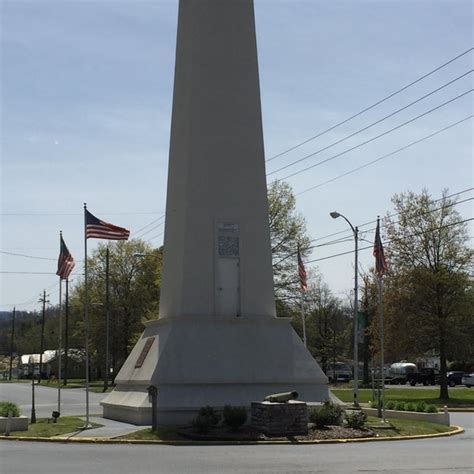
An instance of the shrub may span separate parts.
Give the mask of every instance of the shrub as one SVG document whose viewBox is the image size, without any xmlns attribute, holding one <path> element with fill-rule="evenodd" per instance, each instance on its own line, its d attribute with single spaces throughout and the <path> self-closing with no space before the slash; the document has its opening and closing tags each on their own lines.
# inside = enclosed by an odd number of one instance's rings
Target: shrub
<svg viewBox="0 0 474 474">
<path fill-rule="evenodd" d="M 426 402 L 422 400 L 416 404 L 416 411 L 419 412 L 425 412 L 426 406 Z"/>
<path fill-rule="evenodd" d="M 405 409 L 405 403 L 401 401 L 397 401 L 395 404 L 395 410 L 402 411 L 406 410 Z"/>
<path fill-rule="evenodd" d="M 373 408 L 378 408 L 379 406 L 379 401 L 375 399 L 376 400 L 372 400 L 368 403 L 370 403 L 370 407 Z"/>
<path fill-rule="evenodd" d="M 20 415 L 20 410 L 18 406 L 15 403 L 7 401 L 4 401 L 0 402 L 0 416 L 4 417 L 8 417 L 8 414 L 11 410 L 13 418 L 14 417 L 19 417 Z"/>
<path fill-rule="evenodd" d="M 389 400 L 386 404 L 386 409 L 391 410 L 395 409 L 395 402 L 393 400 Z"/>
<path fill-rule="evenodd" d="M 192 426 L 197 432 L 202 433 L 208 433 L 212 428 L 218 424 L 220 417 L 212 407 L 207 406 L 200 409 L 198 414 L 192 421 Z"/>
<path fill-rule="evenodd" d="M 416 407 L 415 403 L 411 402 L 410 402 L 406 404 L 406 410 L 409 411 L 416 411 Z"/>
<path fill-rule="evenodd" d="M 346 420 L 347 424 L 350 428 L 359 429 L 363 428 L 367 420 L 367 416 L 364 412 L 360 411 L 353 411 L 355 412 L 346 413 Z"/>
<path fill-rule="evenodd" d="M 237 430 L 241 426 L 247 421 L 247 411 L 245 407 L 234 407 L 226 405 L 223 411 L 223 422 L 229 427 L 233 430 Z"/>
<path fill-rule="evenodd" d="M 429 404 L 428 406 L 427 404 L 425 411 L 428 413 L 437 413 L 438 411 L 438 410 L 437 406 L 433 404 Z"/>
<path fill-rule="evenodd" d="M 328 400 L 326 400 L 323 405 L 319 410 L 311 410 L 309 417 L 310 421 L 315 424 L 317 428 L 321 428 L 327 425 L 341 425 L 342 421 L 343 409 L 339 406 L 335 404 Z"/>
</svg>

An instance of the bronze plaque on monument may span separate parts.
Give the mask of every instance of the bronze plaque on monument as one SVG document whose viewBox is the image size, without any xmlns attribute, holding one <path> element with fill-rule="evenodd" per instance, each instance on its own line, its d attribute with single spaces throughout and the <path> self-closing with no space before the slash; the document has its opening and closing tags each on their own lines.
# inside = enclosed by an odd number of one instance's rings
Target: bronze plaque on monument
<svg viewBox="0 0 474 474">
<path fill-rule="evenodd" d="M 144 346 L 139 356 L 135 365 L 135 368 L 139 368 L 142 367 L 144 361 L 155 339 L 155 337 L 151 337 L 146 340 L 146 341 Z"/>
</svg>

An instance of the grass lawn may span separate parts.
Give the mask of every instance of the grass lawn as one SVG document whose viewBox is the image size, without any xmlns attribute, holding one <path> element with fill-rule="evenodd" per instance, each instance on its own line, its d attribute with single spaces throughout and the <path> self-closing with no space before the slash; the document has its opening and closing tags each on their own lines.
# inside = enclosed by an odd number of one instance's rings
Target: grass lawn
<svg viewBox="0 0 474 474">
<path fill-rule="evenodd" d="M 393 419 L 388 420 L 388 424 L 392 426 L 392 428 L 383 427 L 377 428 L 377 425 L 381 425 L 380 419 L 373 417 L 368 417 L 368 423 L 371 427 L 380 437 L 384 437 L 407 436 L 432 434 L 453 431 L 455 428 L 448 426 L 435 423 L 411 420 Z"/>
<path fill-rule="evenodd" d="M 85 421 L 77 417 L 65 417 L 67 416 L 58 418 L 56 423 L 49 422 L 46 418 L 37 419 L 37 423 L 29 425 L 28 431 L 23 431 L 11 432 L 11 436 L 28 437 L 50 437 L 70 433 L 77 431 L 83 427 L 85 423 Z M 101 424 L 89 423 L 95 427 L 101 427 Z"/>
<path fill-rule="evenodd" d="M 457 388 L 449 391 L 449 400 L 443 400 L 439 398 L 439 387 L 437 388 L 386 388 L 385 393 L 386 401 L 390 400 L 408 402 L 417 402 L 422 400 L 429 404 L 434 404 L 441 408 L 445 405 L 449 407 L 474 407 L 474 390 L 467 388 Z M 347 403 L 351 403 L 353 398 L 351 389 L 333 389 L 331 392 L 341 400 Z M 359 399 L 361 403 L 366 403 L 373 399 L 373 394 L 372 389 L 359 389 Z"/>
</svg>

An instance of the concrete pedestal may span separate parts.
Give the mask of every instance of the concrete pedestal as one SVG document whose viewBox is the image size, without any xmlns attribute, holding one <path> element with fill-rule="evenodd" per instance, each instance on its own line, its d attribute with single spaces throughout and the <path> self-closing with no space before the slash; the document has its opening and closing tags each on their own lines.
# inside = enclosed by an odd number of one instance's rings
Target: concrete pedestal
<svg viewBox="0 0 474 474">
<path fill-rule="evenodd" d="M 251 407 L 251 423 L 252 427 L 268 436 L 291 436 L 304 435 L 308 434 L 308 408 L 305 402 L 291 400 L 287 403 L 263 402 L 252 402 Z"/>
<path fill-rule="evenodd" d="M 208 405 L 219 408 L 229 405 L 250 407 L 252 401 L 259 400 L 272 393 L 296 390 L 304 400 L 317 402 L 329 398 L 325 376 L 290 325 L 287 319 L 263 318 L 258 321 L 243 318 L 179 318 L 151 321 L 116 378 L 116 388 L 103 400 L 104 417 L 142 425 L 151 423 L 151 404 L 147 390 L 150 385 L 157 386 L 158 425 L 179 425 L 189 423 L 201 407 Z M 148 341 L 153 341 L 140 367 L 135 367 Z"/>
</svg>

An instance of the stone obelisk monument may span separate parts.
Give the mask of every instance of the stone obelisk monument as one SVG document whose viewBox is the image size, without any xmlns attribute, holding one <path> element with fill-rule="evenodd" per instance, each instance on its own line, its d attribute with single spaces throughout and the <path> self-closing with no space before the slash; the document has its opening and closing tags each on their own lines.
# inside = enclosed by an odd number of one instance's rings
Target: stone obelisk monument
<svg viewBox="0 0 474 474">
<path fill-rule="evenodd" d="M 159 424 L 177 424 L 189 422 L 201 407 L 247 406 L 271 393 L 292 390 L 298 391 L 303 401 L 321 401 L 328 398 L 327 379 L 286 319 L 276 318 L 274 297 L 260 98 L 253 0 L 180 0 L 167 198 L 163 272 L 159 319 L 148 323 L 143 334 L 117 376 L 115 390 L 103 401 L 104 417 L 140 424 L 151 424 L 152 404 L 157 410 Z"/>
</svg>

